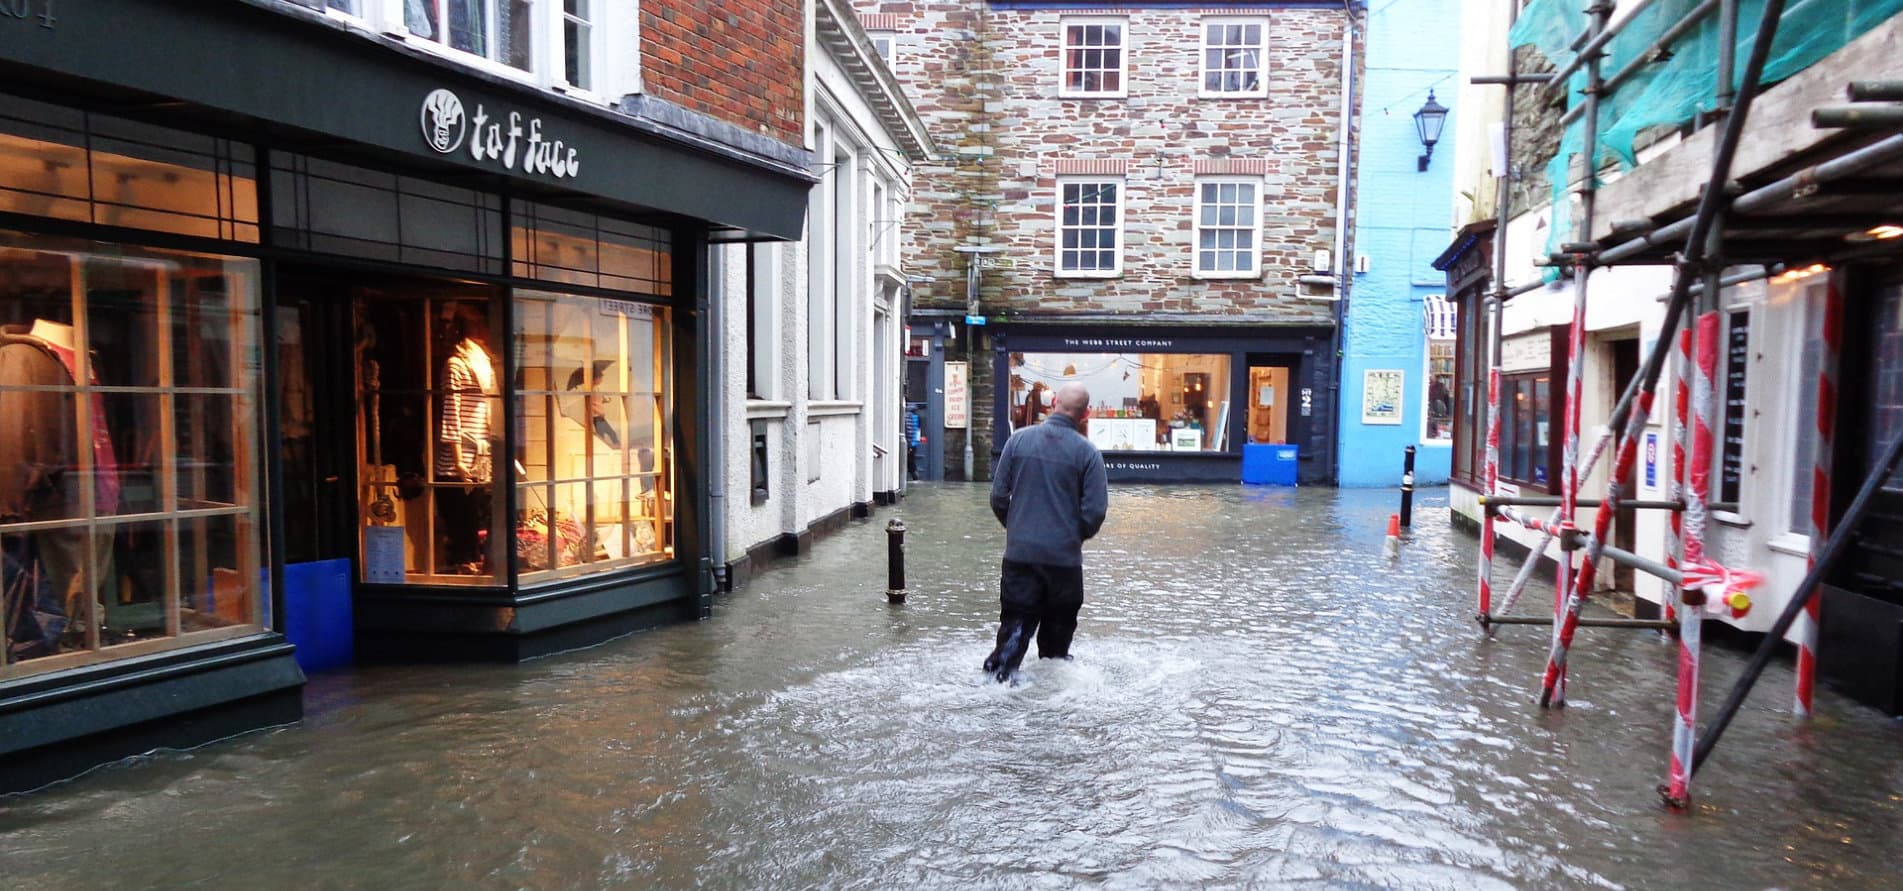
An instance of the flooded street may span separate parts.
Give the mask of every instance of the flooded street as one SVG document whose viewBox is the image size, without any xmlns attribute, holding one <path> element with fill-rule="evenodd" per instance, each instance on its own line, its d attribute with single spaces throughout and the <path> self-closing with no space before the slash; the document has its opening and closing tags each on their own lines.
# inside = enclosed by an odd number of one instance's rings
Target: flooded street
<svg viewBox="0 0 1903 891">
<path fill-rule="evenodd" d="M 1444 490 L 1426 491 L 1399 561 L 1381 556 L 1392 491 L 1117 487 L 1108 524 L 1086 551 L 1086 597 L 1072 663 L 1028 662 L 1017 686 L 993 684 L 978 670 L 995 628 L 1000 534 L 977 487 L 930 485 L 718 600 L 712 621 L 671 627 L 521 666 L 376 667 L 312 680 L 302 725 L 105 769 L 31 797 L 0 800 L 0 871 L 8 888 L 1063 888 L 1284 887 L 1505 888 L 1896 888 L 1903 873 L 1903 726 L 1821 690 L 1818 721 L 1804 727 L 1789 719 L 1790 669 L 1775 665 L 1698 780 L 1692 815 L 1663 813 L 1653 790 L 1666 768 L 1675 650 L 1649 632 L 1583 628 L 1574 655 L 1569 709 L 1545 714 L 1533 705 L 1548 632 L 1508 627 L 1487 643 L 1472 622 L 1473 539 L 1448 527 Z M 884 603 L 884 521 L 898 515 L 910 526 L 909 604 Z M 1741 653 L 1714 647 L 1707 656 L 1707 712 L 1745 661 Z"/>
</svg>

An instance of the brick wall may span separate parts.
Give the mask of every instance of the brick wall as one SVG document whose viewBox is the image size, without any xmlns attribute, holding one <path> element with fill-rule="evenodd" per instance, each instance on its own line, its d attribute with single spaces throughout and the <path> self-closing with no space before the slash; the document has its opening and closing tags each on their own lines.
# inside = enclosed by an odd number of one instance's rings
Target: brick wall
<svg viewBox="0 0 1903 891">
<path fill-rule="evenodd" d="M 1327 294 L 1298 285 L 1317 249 L 1333 247 L 1343 14 L 1339 10 L 1129 8 L 1110 12 L 1127 18 L 1128 98 L 1058 99 L 1061 11 L 986 8 L 980 0 L 942 2 L 861 2 L 859 10 L 895 16 L 899 24 L 895 69 L 949 160 L 919 170 L 907 272 L 935 277 L 920 305 L 962 306 L 965 258 L 952 248 L 986 239 L 1005 247 L 1000 267 L 986 271 L 983 292 L 986 313 L 1015 315 L 1194 313 L 1227 323 L 1327 323 L 1329 304 L 1295 298 Z M 1126 161 L 1124 275 L 1115 279 L 1066 279 L 1052 276 L 1056 178 L 1060 164 L 1091 159 Z M 1191 276 L 1195 177 L 1198 162 L 1233 160 L 1263 174 L 1262 280 L 1208 281 Z M 1259 16 L 1269 21 L 1269 96 L 1255 99 L 1198 99 L 1200 22 L 1206 14 Z"/>
<path fill-rule="evenodd" d="M 800 0 L 643 0 L 640 6 L 643 89 L 652 95 L 794 145 L 804 145 L 803 126 L 804 20 Z"/>
</svg>

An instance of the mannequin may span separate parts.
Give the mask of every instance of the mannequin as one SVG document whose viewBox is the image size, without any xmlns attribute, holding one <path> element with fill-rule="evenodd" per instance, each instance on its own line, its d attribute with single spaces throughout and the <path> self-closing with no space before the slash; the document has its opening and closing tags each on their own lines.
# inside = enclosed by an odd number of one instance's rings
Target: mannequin
<svg viewBox="0 0 1903 891">
<path fill-rule="evenodd" d="M 84 518 L 81 474 L 70 471 L 82 463 L 73 393 L 23 388 L 72 387 L 78 360 L 73 329 L 64 323 L 42 319 L 29 326 L 0 326 L 0 417 L 9 421 L 0 425 L 0 522 L 32 522 Z M 52 528 L 33 533 L 33 544 L 51 592 L 70 619 L 82 619 L 88 614 L 82 603 L 86 541 L 84 528 Z M 95 517 L 117 513 L 119 494 L 118 465 L 100 396 L 89 398 Z M 97 560 L 93 575 L 95 590 L 111 590 L 112 534 L 101 533 L 94 549 Z"/>
<path fill-rule="evenodd" d="M 493 460 L 491 399 L 498 393 L 496 364 L 488 347 L 488 324 L 482 312 L 470 303 L 452 303 L 446 315 L 445 339 L 451 346 L 441 374 L 434 474 L 439 482 L 467 484 L 438 488 L 438 571 L 454 573 L 487 572 L 482 533 L 491 527 Z"/>
</svg>

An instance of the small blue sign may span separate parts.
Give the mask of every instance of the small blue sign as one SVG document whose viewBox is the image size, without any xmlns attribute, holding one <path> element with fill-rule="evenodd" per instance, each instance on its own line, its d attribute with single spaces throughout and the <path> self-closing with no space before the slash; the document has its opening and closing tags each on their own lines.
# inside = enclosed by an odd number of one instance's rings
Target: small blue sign
<svg viewBox="0 0 1903 891">
<path fill-rule="evenodd" d="M 968 326 L 983 326 L 987 324 L 986 316 L 978 315 L 967 315 L 964 320 Z"/>
<path fill-rule="evenodd" d="M 1645 441 L 1645 459 L 1644 486 L 1651 488 L 1657 488 L 1658 448 L 1658 433 L 1647 433 Z"/>
</svg>

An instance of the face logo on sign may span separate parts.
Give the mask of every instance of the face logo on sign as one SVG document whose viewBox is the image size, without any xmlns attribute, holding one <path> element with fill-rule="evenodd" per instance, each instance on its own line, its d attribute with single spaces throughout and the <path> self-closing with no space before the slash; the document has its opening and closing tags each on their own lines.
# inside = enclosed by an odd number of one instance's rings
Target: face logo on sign
<svg viewBox="0 0 1903 891">
<path fill-rule="evenodd" d="M 442 154 L 450 154 L 460 147 L 466 135 L 467 117 L 462 102 L 454 93 L 446 89 L 435 89 L 424 100 L 421 113 L 421 126 L 426 142 L 436 151 Z"/>
</svg>

